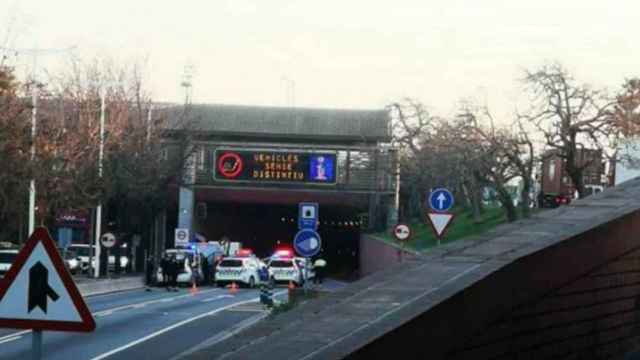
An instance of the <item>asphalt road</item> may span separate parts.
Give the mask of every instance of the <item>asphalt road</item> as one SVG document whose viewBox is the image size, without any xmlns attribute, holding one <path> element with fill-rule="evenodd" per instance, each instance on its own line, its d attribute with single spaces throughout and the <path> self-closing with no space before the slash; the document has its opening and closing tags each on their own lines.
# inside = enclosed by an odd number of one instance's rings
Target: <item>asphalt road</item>
<svg viewBox="0 0 640 360">
<path fill-rule="evenodd" d="M 43 359 L 97 360 L 102 359 L 176 359 L 180 355 L 204 344 L 212 344 L 229 333 L 264 316 L 261 306 L 256 301 L 259 295 L 258 290 L 242 289 L 232 295 L 228 289 L 212 288 L 204 287 L 193 296 L 187 289 L 182 289 L 178 293 L 156 288 L 150 292 L 139 290 L 89 297 L 85 299 L 97 323 L 96 331 L 88 334 L 44 331 Z M 0 359 L 30 359 L 32 337 L 30 331 L 0 329 Z M 280 294 L 286 293 L 286 289 L 276 289 Z"/>
</svg>

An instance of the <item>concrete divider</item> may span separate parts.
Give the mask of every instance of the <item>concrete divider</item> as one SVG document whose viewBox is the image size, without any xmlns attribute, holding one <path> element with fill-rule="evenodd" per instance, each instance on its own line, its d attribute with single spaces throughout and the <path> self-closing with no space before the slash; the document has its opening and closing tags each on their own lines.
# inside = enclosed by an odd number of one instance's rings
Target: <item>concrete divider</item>
<svg viewBox="0 0 640 360">
<path fill-rule="evenodd" d="M 121 278 L 109 279 L 88 280 L 77 283 L 77 286 L 80 292 L 84 297 L 88 296 L 135 289 L 141 288 L 145 286 L 143 276 L 129 276 Z"/>
</svg>

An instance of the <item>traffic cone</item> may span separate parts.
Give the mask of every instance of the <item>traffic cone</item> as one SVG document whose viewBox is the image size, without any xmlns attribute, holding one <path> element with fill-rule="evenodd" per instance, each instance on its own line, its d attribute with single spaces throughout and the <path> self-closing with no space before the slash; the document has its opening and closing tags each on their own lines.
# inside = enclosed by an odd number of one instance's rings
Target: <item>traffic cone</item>
<svg viewBox="0 0 640 360">
<path fill-rule="evenodd" d="M 198 289 L 196 284 L 195 281 L 192 285 L 192 287 L 190 291 L 191 295 L 196 295 L 196 294 L 198 291 Z"/>
<path fill-rule="evenodd" d="M 237 293 L 238 289 L 238 287 L 236 283 L 234 282 L 233 281 L 230 288 L 230 292 L 233 294 Z"/>
<path fill-rule="evenodd" d="M 294 290 L 295 288 L 295 286 L 293 282 L 291 281 L 289 281 L 288 288 L 290 290 Z"/>
</svg>

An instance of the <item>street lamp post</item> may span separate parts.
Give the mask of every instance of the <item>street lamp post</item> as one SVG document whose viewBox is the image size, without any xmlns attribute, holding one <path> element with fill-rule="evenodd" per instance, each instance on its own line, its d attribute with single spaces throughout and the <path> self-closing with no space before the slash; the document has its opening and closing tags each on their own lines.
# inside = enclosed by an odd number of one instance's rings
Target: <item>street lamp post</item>
<svg viewBox="0 0 640 360">
<path fill-rule="evenodd" d="M 99 151 L 98 166 L 98 175 L 100 179 L 102 179 L 103 173 L 104 142 L 105 113 L 106 107 L 106 88 L 102 87 L 100 91 L 101 106 L 100 109 Z M 96 210 L 96 219 L 95 242 L 95 264 L 94 275 L 96 279 L 100 276 L 100 252 L 101 248 L 100 243 L 102 220 L 102 200 L 100 200 Z M 107 260 L 107 267 L 108 265 L 108 258 Z"/>
<path fill-rule="evenodd" d="M 100 98 L 101 104 L 100 108 L 99 133 L 99 143 L 98 166 L 98 175 L 101 180 L 103 176 L 103 164 L 104 156 L 105 134 L 106 100 L 107 92 L 109 87 L 116 85 L 120 85 L 120 82 L 105 82 L 101 84 L 100 93 Z M 96 211 L 95 246 L 94 244 L 95 252 L 95 266 L 94 277 L 97 278 L 100 276 L 100 260 L 101 246 L 100 241 L 102 230 L 102 200 L 99 201 Z M 107 260 L 107 272 L 108 270 L 108 259 Z"/>
</svg>

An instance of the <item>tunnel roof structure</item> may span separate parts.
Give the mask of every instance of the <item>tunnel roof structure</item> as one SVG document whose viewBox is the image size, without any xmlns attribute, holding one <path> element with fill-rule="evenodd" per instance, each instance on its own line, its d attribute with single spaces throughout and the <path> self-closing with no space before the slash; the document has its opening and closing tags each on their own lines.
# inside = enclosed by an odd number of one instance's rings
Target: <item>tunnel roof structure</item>
<svg viewBox="0 0 640 360">
<path fill-rule="evenodd" d="M 185 117 L 185 107 L 181 105 L 165 106 L 160 110 L 166 114 L 168 119 L 167 130 L 182 130 L 189 128 L 200 133 L 224 136 L 239 136 L 256 138 L 316 139 L 368 143 L 387 142 L 391 140 L 390 114 L 385 110 L 355 110 L 341 109 L 274 107 L 205 104 L 193 104 L 188 109 L 188 115 Z"/>
</svg>

